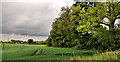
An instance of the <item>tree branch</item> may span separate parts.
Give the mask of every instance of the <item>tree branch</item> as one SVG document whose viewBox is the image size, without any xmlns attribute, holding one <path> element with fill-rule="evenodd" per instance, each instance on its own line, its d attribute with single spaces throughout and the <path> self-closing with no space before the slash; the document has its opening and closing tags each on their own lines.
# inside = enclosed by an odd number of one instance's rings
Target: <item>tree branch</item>
<svg viewBox="0 0 120 62">
<path fill-rule="evenodd" d="M 107 26 L 111 26 L 110 25 L 102 22 L 99 23 L 102 24 L 103 24 Z"/>
</svg>

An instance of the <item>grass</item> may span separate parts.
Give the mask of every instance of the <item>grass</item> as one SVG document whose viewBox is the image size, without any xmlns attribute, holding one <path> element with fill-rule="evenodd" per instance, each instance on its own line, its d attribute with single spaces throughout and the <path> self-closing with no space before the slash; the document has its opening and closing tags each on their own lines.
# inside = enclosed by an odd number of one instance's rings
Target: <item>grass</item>
<svg viewBox="0 0 120 62">
<path fill-rule="evenodd" d="M 37 45 L 21 44 L 10 44 L 6 43 L 5 45 L 4 43 L 4 48 L 2 50 L 2 60 L 119 60 L 120 58 L 120 51 L 113 51 L 102 53 L 100 53 L 100 54 L 92 50 L 78 50 L 70 48 L 62 48 L 52 47 L 48 47 L 45 45 Z"/>
<path fill-rule="evenodd" d="M 2 60 L 69 60 L 71 57 L 83 55 L 81 56 L 91 56 L 95 54 L 97 52 L 90 50 L 77 50 L 70 48 L 62 48 L 52 47 L 48 47 L 44 45 L 35 45 L 21 44 L 4 44 L 4 47 L 2 51 Z M 40 51 L 41 49 L 42 51 L 43 52 Z M 34 55 L 35 54 L 37 55 Z"/>
<path fill-rule="evenodd" d="M 75 56 L 70 58 L 70 60 L 120 60 L 120 51 L 109 51 L 111 52 L 107 52 L 95 55 L 91 56 Z"/>
</svg>

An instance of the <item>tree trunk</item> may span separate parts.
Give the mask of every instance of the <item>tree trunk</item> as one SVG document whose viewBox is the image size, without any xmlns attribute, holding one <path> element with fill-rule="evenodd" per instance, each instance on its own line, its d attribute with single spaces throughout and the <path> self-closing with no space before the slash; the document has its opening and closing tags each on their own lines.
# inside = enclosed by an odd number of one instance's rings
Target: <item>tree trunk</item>
<svg viewBox="0 0 120 62">
<path fill-rule="evenodd" d="M 115 23 L 111 21 L 110 26 L 111 38 L 112 39 L 114 39 L 115 35 L 114 24 Z"/>
<path fill-rule="evenodd" d="M 110 16 L 109 15 L 110 25 L 109 27 L 111 35 L 111 39 L 114 39 L 115 35 L 114 25 L 115 21 L 113 18 L 110 18 L 113 17 L 112 12 L 112 6 L 109 1 L 109 12 Z"/>
</svg>

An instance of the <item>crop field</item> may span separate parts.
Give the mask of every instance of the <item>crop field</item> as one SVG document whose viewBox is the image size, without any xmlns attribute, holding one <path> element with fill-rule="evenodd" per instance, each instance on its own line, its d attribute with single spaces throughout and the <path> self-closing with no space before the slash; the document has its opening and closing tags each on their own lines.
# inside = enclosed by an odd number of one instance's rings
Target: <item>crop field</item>
<svg viewBox="0 0 120 62">
<path fill-rule="evenodd" d="M 3 44 L 2 47 L 2 60 L 67 60 L 71 58 L 71 57 L 78 56 L 91 56 L 95 54 L 96 54 L 96 52 L 91 50 L 78 50 L 70 48 L 62 48 L 52 47 L 48 47 L 44 45 L 43 46 L 41 45 L 36 45 L 22 44 Z"/>
</svg>

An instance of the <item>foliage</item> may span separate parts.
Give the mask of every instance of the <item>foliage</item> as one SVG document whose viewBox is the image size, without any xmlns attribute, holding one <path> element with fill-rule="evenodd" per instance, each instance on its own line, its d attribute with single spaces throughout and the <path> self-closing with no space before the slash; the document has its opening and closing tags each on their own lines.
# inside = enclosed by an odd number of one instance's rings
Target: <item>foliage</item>
<svg viewBox="0 0 120 62">
<path fill-rule="evenodd" d="M 82 7 L 78 6 L 77 7 L 82 9 L 76 11 L 80 11 L 79 16 L 80 17 L 83 19 L 79 21 L 79 26 L 77 27 L 77 31 L 80 32 L 82 32 L 83 35 L 87 34 L 85 33 L 90 33 L 92 36 L 93 40 L 91 41 L 90 42 L 93 48 L 95 48 L 103 51 L 108 49 L 109 50 L 115 50 L 119 48 L 120 48 L 120 42 L 118 41 L 120 38 L 117 37 L 118 34 L 116 33 L 119 31 L 116 31 L 115 24 L 115 22 L 119 14 L 120 8 L 119 9 L 120 5 L 119 2 L 107 2 L 99 3 L 97 2 L 93 5 L 95 6 L 89 7 L 88 8 L 86 11 L 85 7 L 81 8 Z M 108 31 L 104 26 L 103 28 L 103 25 L 108 26 L 109 27 Z M 106 21 L 103 19 L 105 18 L 109 19 Z M 100 24 L 104 24 L 102 25 Z M 119 30 L 118 28 L 117 30 Z"/>
<path fill-rule="evenodd" d="M 11 40 L 11 42 L 8 42 L 14 44 L 18 43 L 21 44 L 26 43 L 24 41 L 18 40 Z"/>
<path fill-rule="evenodd" d="M 44 42 L 38 41 L 40 42 L 36 42 L 36 44 L 41 45 L 46 44 L 46 42 L 42 41 Z"/>
<path fill-rule="evenodd" d="M 52 25 L 52 29 L 49 36 L 48 35 L 48 40 L 47 38 L 46 42 L 48 46 L 61 47 L 73 47 L 80 44 L 79 42 L 80 40 L 84 42 L 85 41 L 87 41 L 87 39 L 86 40 L 84 39 L 89 37 L 91 36 L 89 34 L 83 35 L 86 37 L 84 38 L 80 38 L 80 34 L 82 33 L 80 33 L 76 30 L 78 25 L 79 25 L 79 20 L 76 20 L 72 21 L 74 20 L 70 18 L 75 18 L 77 17 L 74 17 L 78 15 L 71 12 L 71 8 L 67 7 L 63 7 L 62 6 L 61 11 L 60 17 L 56 18 Z M 80 19 L 78 16 L 77 19 Z M 75 15 L 72 15 L 73 14 Z"/>
<path fill-rule="evenodd" d="M 35 41 L 32 39 L 28 39 L 28 43 L 31 44 Z"/>
<path fill-rule="evenodd" d="M 43 41 L 35 41 L 33 42 L 32 43 L 32 44 L 43 45 L 45 45 L 47 43 Z"/>
<path fill-rule="evenodd" d="M 119 13 L 120 9 L 120 5 L 119 2 L 88 2 L 77 2 L 70 7 L 71 8 L 67 7 L 62 7 L 60 17 L 56 18 L 54 23 L 52 25 L 52 29 L 48 38 L 46 41 L 46 42 L 48 46 L 61 47 L 73 47 L 77 49 L 95 49 L 103 51 L 108 50 L 115 50 L 120 48 L 120 41 L 119 35 L 120 29 L 116 28 L 115 22 L 118 18 Z M 107 19 L 107 21 L 104 20 Z M 107 27 L 109 28 L 106 28 Z"/>
</svg>

